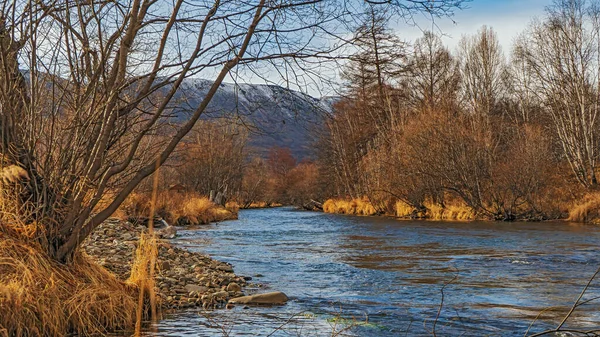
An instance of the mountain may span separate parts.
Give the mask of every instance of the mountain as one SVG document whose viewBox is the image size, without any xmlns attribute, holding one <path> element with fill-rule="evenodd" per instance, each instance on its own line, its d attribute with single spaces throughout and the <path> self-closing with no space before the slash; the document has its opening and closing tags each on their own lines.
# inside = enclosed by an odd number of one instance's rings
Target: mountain
<svg viewBox="0 0 600 337">
<path fill-rule="evenodd" d="M 235 118 L 237 122 L 249 126 L 250 133 L 250 146 L 254 147 L 260 155 L 264 155 L 274 146 L 289 148 L 298 161 L 310 158 L 312 144 L 315 139 L 315 131 L 321 127 L 326 116 L 331 113 L 333 104 L 337 101 L 336 97 L 315 98 L 306 94 L 275 85 L 257 84 L 244 84 L 222 83 L 205 112 L 201 118 L 205 119 L 225 117 Z M 181 122 L 186 120 L 206 95 L 214 81 L 202 79 L 189 78 L 184 80 L 174 99 L 169 120 L 176 122 Z M 26 70 L 21 70 L 25 80 L 30 81 L 30 72 Z M 161 92 L 165 95 L 171 87 L 165 85 Z M 53 77 L 53 81 L 64 81 L 63 85 L 69 80 Z M 161 78 L 158 83 L 165 79 Z"/>
<path fill-rule="evenodd" d="M 242 84 L 222 83 L 212 100 L 202 118 L 207 119 L 227 116 L 251 126 L 250 145 L 263 155 L 273 146 L 290 148 L 297 160 L 308 159 L 311 155 L 311 148 L 315 135 L 314 131 L 321 126 L 326 115 L 331 112 L 335 97 L 315 98 L 306 94 L 276 85 L 256 84 Z M 202 79 L 186 79 L 178 92 L 177 106 L 174 110 L 177 120 L 185 120 L 206 95 L 214 82 Z"/>
</svg>

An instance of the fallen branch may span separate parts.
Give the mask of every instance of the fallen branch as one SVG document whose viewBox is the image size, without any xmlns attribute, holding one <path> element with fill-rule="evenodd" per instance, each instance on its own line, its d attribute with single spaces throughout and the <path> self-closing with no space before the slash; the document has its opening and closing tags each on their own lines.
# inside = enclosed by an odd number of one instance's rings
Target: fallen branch
<svg viewBox="0 0 600 337">
<path fill-rule="evenodd" d="M 526 333 L 524 337 L 537 337 L 555 333 L 560 332 L 567 332 L 579 334 L 583 336 L 600 336 L 600 330 L 596 329 L 592 330 L 584 330 L 564 329 L 562 328 L 567 321 L 578 307 L 594 300 L 600 298 L 600 297 L 595 297 L 581 302 L 581 300 L 598 274 L 600 273 L 600 266 L 589 280 L 579 295 L 577 299 L 559 325 L 554 329 L 544 331 L 531 335 L 527 335 L 529 328 Z"/>
</svg>

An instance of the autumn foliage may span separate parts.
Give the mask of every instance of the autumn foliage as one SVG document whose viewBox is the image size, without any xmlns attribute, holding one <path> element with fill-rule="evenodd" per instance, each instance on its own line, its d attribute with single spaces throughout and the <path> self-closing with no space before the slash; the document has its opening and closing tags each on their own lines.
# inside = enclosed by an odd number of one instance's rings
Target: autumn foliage
<svg viewBox="0 0 600 337">
<path fill-rule="evenodd" d="M 549 50 L 541 43 L 551 35 L 559 39 L 561 34 L 576 33 L 591 20 L 582 8 L 563 8 L 556 6 L 548 9 L 548 25 L 535 23 L 525 34 L 537 43 L 528 47 L 526 40 L 518 41 L 510 58 L 506 57 L 493 30 L 484 26 L 475 34 L 463 37 L 454 53 L 445 47 L 438 36 L 428 31 L 410 47 L 399 41 L 385 29 L 385 13 L 372 12 L 374 25 L 359 28 L 356 34 L 364 34 L 364 29 L 372 31 L 373 40 L 362 40 L 356 57 L 352 58 L 342 73 L 347 89 L 327 120 L 320 136 L 319 149 L 320 181 L 331 198 L 323 205 L 326 212 L 364 215 L 383 214 L 401 217 L 453 220 L 491 219 L 496 220 L 536 220 L 566 218 L 575 221 L 589 221 L 598 217 L 595 170 L 597 133 L 588 128 L 598 129 L 597 120 L 591 110 L 599 102 L 587 94 L 587 90 L 600 90 L 593 76 L 586 76 L 597 70 L 590 61 L 577 79 L 561 78 L 551 60 L 547 60 L 548 73 L 544 73 L 534 55 L 564 54 L 567 63 L 569 52 L 587 47 L 586 31 L 580 31 L 585 40 L 567 42 L 558 49 Z M 554 81 L 581 82 L 581 87 L 587 89 L 581 101 L 570 95 L 568 86 L 561 91 L 559 82 L 548 83 L 547 74 L 554 74 Z M 549 87 L 540 96 L 530 90 L 538 85 Z M 593 150 L 585 150 L 590 144 L 595 144 Z M 578 106 L 581 114 L 571 113 Z M 561 106 L 572 100 L 568 108 Z M 555 30 L 560 24 L 565 30 Z"/>
</svg>

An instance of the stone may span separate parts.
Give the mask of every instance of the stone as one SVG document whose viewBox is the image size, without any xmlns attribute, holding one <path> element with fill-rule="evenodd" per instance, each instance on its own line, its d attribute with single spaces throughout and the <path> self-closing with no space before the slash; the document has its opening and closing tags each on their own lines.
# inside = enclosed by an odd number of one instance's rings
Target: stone
<svg viewBox="0 0 600 337">
<path fill-rule="evenodd" d="M 230 264 L 214 260 L 207 255 L 175 247 L 166 240 L 161 240 L 158 249 L 156 284 L 158 294 L 167 308 L 183 308 L 204 305 L 208 308 L 224 307 L 228 299 L 244 296 L 241 290 L 246 285 L 246 281 L 241 277 L 233 274 L 233 268 Z M 106 222 L 100 225 L 97 230 L 84 244 L 85 251 L 98 263 L 117 275 L 121 280 L 125 280 L 130 276 L 131 268 L 131 261 L 138 243 L 139 233 L 146 232 L 145 226 L 114 220 L 114 222 Z M 161 232 L 168 235 L 168 226 L 163 229 L 159 229 L 155 226 L 157 234 Z"/>
<path fill-rule="evenodd" d="M 209 289 L 205 287 L 192 284 L 188 284 L 183 288 L 188 292 L 186 293 L 191 293 L 202 294 L 207 292 L 208 290 Z"/>
<path fill-rule="evenodd" d="M 177 233 L 177 232 L 176 228 L 172 226 L 167 226 L 169 227 L 166 227 L 157 231 L 158 236 L 165 239 L 172 239 L 176 237 Z"/>
<path fill-rule="evenodd" d="M 236 283 L 229 283 L 227 286 L 226 290 L 229 292 L 237 292 L 241 291 L 241 287 Z"/>
<path fill-rule="evenodd" d="M 162 271 L 166 271 L 170 270 L 171 267 L 169 261 L 165 261 L 160 261 L 159 264 L 159 269 Z"/>
<path fill-rule="evenodd" d="M 217 268 L 216 269 L 221 271 L 228 272 L 232 273 L 233 272 L 233 268 L 229 265 L 222 264 L 222 265 L 217 266 Z"/>
<path fill-rule="evenodd" d="M 283 292 L 275 291 L 277 292 L 272 292 L 247 296 L 244 296 L 232 299 L 228 302 L 235 304 L 260 305 L 276 305 L 285 304 L 289 300 L 287 296 Z"/>
<path fill-rule="evenodd" d="M 228 292 L 224 291 L 220 291 L 213 294 L 213 297 L 218 299 L 222 299 L 226 300 L 229 296 Z"/>
</svg>

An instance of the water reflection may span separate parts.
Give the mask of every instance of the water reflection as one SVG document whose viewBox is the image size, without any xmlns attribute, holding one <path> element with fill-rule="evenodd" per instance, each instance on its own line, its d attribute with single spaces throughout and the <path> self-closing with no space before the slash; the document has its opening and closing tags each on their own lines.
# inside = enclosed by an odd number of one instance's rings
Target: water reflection
<svg viewBox="0 0 600 337">
<path fill-rule="evenodd" d="M 409 336 L 431 335 L 431 328 L 439 307 L 442 287 L 456 276 L 455 280 L 445 288 L 445 298 L 437 328 L 439 335 L 496 336 L 522 336 L 531 322 L 542 310 L 547 309 L 536 324 L 535 331 L 553 326 L 565 312 L 600 263 L 598 244 L 600 232 L 596 227 L 561 223 L 491 223 L 485 222 L 459 223 L 398 221 L 382 218 L 348 217 L 283 209 L 241 211 L 239 220 L 212 226 L 202 230 L 183 231 L 178 243 L 192 249 L 206 252 L 222 260 L 233 263 L 238 274 L 250 276 L 263 275 L 254 279 L 288 294 L 293 300 L 284 307 L 242 309 L 199 313 L 195 311 L 178 314 L 161 321 L 148 336 L 330 336 L 333 329 L 353 328 L 343 331 L 348 336 L 388 336 L 403 335 L 407 330 Z M 592 305 L 579 310 L 573 321 L 586 327 L 598 323 L 598 307 Z M 598 287 L 592 287 L 589 296 L 600 296 Z"/>
</svg>

